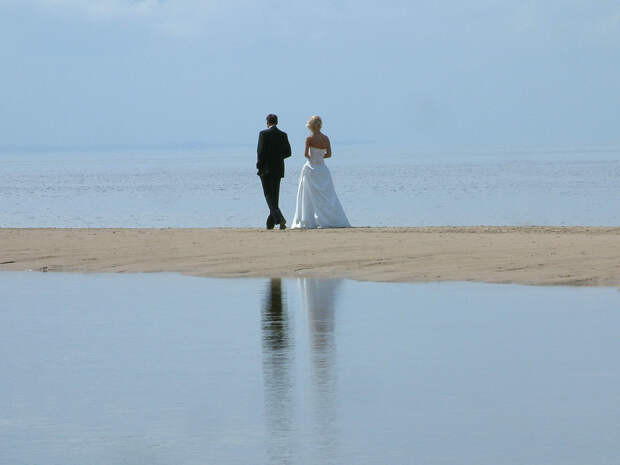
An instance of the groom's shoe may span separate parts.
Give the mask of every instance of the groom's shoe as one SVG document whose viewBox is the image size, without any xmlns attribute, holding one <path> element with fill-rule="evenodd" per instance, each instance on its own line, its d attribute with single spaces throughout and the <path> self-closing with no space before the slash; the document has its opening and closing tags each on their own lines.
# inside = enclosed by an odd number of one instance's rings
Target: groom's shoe
<svg viewBox="0 0 620 465">
<path fill-rule="evenodd" d="M 286 228 L 286 221 L 284 220 L 283 219 L 281 223 L 280 221 L 279 227 L 280 225 L 280 230 L 285 230 Z"/>
<path fill-rule="evenodd" d="M 272 218 L 270 216 L 267 220 L 266 225 L 267 230 L 271 230 L 274 229 L 275 224 Z"/>
</svg>

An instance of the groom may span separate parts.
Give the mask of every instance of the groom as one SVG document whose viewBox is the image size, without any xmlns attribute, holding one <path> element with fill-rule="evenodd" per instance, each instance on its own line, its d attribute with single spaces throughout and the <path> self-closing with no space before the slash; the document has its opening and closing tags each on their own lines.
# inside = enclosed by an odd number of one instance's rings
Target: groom
<svg viewBox="0 0 620 465">
<path fill-rule="evenodd" d="M 275 224 L 279 224 L 281 230 L 286 229 L 286 221 L 279 208 L 279 193 L 281 180 L 284 176 L 284 159 L 291 156 L 291 148 L 288 139 L 287 134 L 277 128 L 278 120 L 276 114 L 268 114 L 266 120 L 268 129 L 261 131 L 259 135 L 257 151 L 257 174 L 260 176 L 264 194 L 270 211 L 266 224 L 267 229 L 273 229 Z"/>
</svg>

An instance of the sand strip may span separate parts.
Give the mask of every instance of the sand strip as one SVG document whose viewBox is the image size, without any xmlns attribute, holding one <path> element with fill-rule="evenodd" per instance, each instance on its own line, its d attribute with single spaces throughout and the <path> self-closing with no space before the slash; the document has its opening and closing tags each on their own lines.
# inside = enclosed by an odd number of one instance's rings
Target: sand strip
<svg viewBox="0 0 620 465">
<path fill-rule="evenodd" d="M 620 286 L 620 228 L 569 227 L 433 227 L 429 228 L 358 228 L 338 230 L 287 231 L 248 229 L 0 229 L 0 270 L 82 272 L 176 272 L 200 276 L 225 277 L 337 277 L 375 281 L 443 281 L 447 280 L 546 285 Z"/>
</svg>

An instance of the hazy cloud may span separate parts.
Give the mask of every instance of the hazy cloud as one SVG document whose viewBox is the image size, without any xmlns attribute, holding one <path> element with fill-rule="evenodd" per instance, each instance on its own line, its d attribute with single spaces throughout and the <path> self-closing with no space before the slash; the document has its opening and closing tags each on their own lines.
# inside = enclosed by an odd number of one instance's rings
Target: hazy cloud
<svg viewBox="0 0 620 465">
<path fill-rule="evenodd" d="M 537 37 L 564 37 L 572 33 L 583 39 L 617 39 L 620 32 L 620 8 L 616 2 L 608 1 L 593 2 L 589 0 L 557 0 L 535 1 L 475 0 L 464 2 L 458 0 L 439 2 L 427 0 L 422 1 L 318 0 L 298 5 L 280 0 L 146 0 L 3 0 L 15 8 L 34 9 L 44 13 L 66 15 L 91 21 L 136 21 L 163 32 L 181 36 L 208 34 L 210 28 L 223 28 L 236 25 L 243 26 L 251 33 L 263 32 L 281 36 L 293 31 L 297 34 L 310 35 L 322 30 L 328 30 L 334 36 L 340 35 L 338 28 L 358 27 L 371 37 L 387 32 L 384 27 L 394 26 L 397 30 L 406 29 L 413 38 L 463 33 L 477 35 L 496 34 L 495 39 L 526 38 L 529 33 Z"/>
<path fill-rule="evenodd" d="M 277 111 L 290 121 L 303 121 L 312 113 L 325 114 L 330 127 L 344 139 L 376 139 L 385 133 L 390 140 L 414 138 L 417 143 L 556 143 L 562 139 L 591 142 L 616 140 L 620 86 L 620 7 L 615 1 L 557 0 L 385 1 L 319 0 L 301 3 L 278 0 L 0 0 L 0 55 L 4 69 L 0 91 L 0 125 L 5 131 L 5 141 L 77 142 L 149 142 L 184 140 L 228 141 L 253 139 L 256 126 L 266 112 Z"/>
</svg>

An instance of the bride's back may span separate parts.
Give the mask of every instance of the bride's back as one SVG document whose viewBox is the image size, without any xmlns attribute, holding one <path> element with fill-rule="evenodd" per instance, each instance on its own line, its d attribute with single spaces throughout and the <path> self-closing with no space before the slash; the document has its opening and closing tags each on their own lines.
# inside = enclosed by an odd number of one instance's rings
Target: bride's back
<svg viewBox="0 0 620 465">
<path fill-rule="evenodd" d="M 318 130 L 306 139 L 306 151 L 305 156 L 309 159 L 310 163 L 315 164 L 323 163 L 323 158 L 331 158 L 331 147 L 329 138 Z"/>
<path fill-rule="evenodd" d="M 323 160 L 327 151 L 325 148 L 319 148 L 310 146 L 309 149 L 310 156 L 309 159 L 310 163 L 314 164 L 318 164 L 323 163 Z"/>
<path fill-rule="evenodd" d="M 320 132 L 317 132 L 308 137 L 309 145 L 313 147 L 324 149 L 328 149 L 330 142 L 328 137 L 324 134 Z"/>
</svg>

